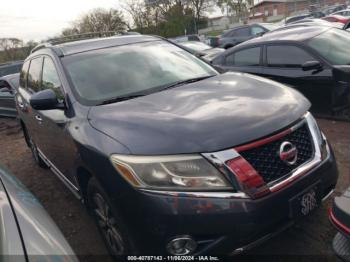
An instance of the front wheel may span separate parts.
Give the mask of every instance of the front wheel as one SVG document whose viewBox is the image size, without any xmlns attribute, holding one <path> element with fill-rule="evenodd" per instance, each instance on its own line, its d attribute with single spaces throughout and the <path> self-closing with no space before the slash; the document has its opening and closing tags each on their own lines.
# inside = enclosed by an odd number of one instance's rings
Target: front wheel
<svg viewBox="0 0 350 262">
<path fill-rule="evenodd" d="M 122 220 L 110 203 L 107 196 L 105 192 L 95 178 L 91 178 L 89 182 L 87 191 L 88 197 L 88 207 L 90 212 L 94 218 L 96 224 L 111 255 L 115 258 L 136 253 L 134 246 L 132 243 L 130 235 L 127 229 Z"/>
</svg>

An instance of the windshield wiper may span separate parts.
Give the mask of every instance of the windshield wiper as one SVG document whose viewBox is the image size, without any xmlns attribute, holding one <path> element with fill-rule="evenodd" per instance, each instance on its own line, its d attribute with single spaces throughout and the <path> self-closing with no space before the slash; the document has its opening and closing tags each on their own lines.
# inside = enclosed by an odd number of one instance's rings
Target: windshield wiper
<svg viewBox="0 0 350 262">
<path fill-rule="evenodd" d="M 163 90 L 173 88 L 178 86 L 190 83 L 196 82 L 212 77 L 216 76 L 217 75 L 211 75 L 207 76 L 200 77 L 184 80 L 178 81 L 169 85 L 168 85 L 161 89 Z"/>
<path fill-rule="evenodd" d="M 103 105 L 118 102 L 127 100 L 143 96 L 144 96 L 150 93 L 144 92 L 146 93 L 130 94 L 132 95 L 121 96 L 105 100 L 98 104 L 99 105 Z M 186 84 L 195 82 L 206 79 L 217 75 L 208 75 L 210 76 L 206 76 L 189 79 L 175 82 L 160 89 L 162 90 L 169 89 L 178 86 Z"/>
<path fill-rule="evenodd" d="M 136 94 L 134 95 L 130 95 L 117 97 L 105 100 L 98 104 L 98 105 L 102 105 L 109 104 L 113 103 L 127 100 L 139 97 L 144 96 L 144 94 Z"/>
</svg>

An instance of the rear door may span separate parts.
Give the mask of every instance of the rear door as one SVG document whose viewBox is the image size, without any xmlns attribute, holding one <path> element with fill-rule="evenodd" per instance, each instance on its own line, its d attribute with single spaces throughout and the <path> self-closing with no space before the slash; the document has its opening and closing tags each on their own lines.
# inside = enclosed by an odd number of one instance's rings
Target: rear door
<svg viewBox="0 0 350 262">
<path fill-rule="evenodd" d="M 245 72 L 255 74 L 262 74 L 262 48 L 259 46 L 255 46 L 243 49 L 233 51 L 225 54 L 221 59 L 219 67 L 226 71 L 234 71 Z"/>
<path fill-rule="evenodd" d="M 302 93 L 316 106 L 323 107 L 325 103 L 330 104 L 330 92 L 334 83 L 333 80 L 331 68 L 321 61 L 321 59 L 316 56 L 302 46 L 290 44 L 273 44 L 265 46 L 264 59 L 262 74 L 263 76 L 285 84 L 298 90 Z M 305 71 L 301 68 L 304 63 L 310 61 L 320 61 L 323 66 L 323 70 L 315 70 Z"/>
</svg>

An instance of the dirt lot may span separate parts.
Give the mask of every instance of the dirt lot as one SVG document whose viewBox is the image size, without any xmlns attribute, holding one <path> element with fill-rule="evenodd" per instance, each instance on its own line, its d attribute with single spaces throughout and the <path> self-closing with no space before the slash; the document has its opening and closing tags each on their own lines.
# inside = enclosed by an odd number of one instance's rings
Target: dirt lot
<svg viewBox="0 0 350 262">
<path fill-rule="evenodd" d="M 41 169 L 34 165 L 30 151 L 26 146 L 22 135 L 15 120 L 0 118 L 0 164 L 8 169 L 24 183 L 38 198 L 61 229 L 74 250 L 80 257 L 80 261 L 109 261 L 106 251 L 91 218 L 87 214 L 84 208 L 66 187 L 48 170 Z M 328 221 L 327 214 L 327 208 L 332 200 L 329 200 L 311 216 L 306 218 L 285 232 L 250 252 L 249 260 L 262 261 L 335 261 L 339 260 L 332 254 L 331 243 L 335 231 Z M 320 125 L 332 145 L 336 155 L 340 174 L 335 195 L 339 195 L 349 185 L 350 167 L 350 123 L 323 120 L 319 120 Z M 236 258 L 242 260 L 248 257 Z"/>
</svg>

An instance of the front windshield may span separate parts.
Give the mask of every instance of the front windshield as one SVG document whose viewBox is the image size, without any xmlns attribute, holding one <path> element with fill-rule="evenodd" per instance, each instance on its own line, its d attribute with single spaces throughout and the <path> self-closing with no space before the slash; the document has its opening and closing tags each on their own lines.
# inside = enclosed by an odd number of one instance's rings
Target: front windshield
<svg viewBox="0 0 350 262">
<path fill-rule="evenodd" d="M 167 42 L 161 41 L 152 41 L 154 42 L 141 43 L 108 48 L 100 50 L 95 50 L 69 56 L 63 58 L 63 63 L 73 85 L 76 93 L 82 102 L 86 104 L 99 104 L 114 98 L 129 96 L 135 94 L 155 92 L 175 83 L 196 78 L 207 77 L 218 73 L 210 66 L 181 48 Z"/>
<path fill-rule="evenodd" d="M 350 42 L 350 33 L 346 31 L 338 29 L 330 29 L 308 41 L 308 45 L 315 50 L 329 62 L 334 65 L 350 65 L 350 54 L 349 50 Z"/>
<path fill-rule="evenodd" d="M 198 42 L 192 41 L 194 42 L 184 42 L 180 44 L 185 47 L 193 50 L 198 52 L 203 51 L 209 49 L 213 48 L 212 47 L 200 42 Z"/>
</svg>

